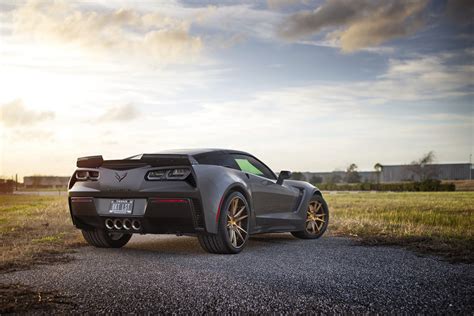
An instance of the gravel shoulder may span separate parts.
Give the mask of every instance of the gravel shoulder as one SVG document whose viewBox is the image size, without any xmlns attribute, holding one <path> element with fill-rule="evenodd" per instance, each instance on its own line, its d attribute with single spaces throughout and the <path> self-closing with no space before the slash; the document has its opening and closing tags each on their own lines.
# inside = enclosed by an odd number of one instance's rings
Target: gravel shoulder
<svg viewBox="0 0 474 316">
<path fill-rule="evenodd" d="M 297 240 L 289 234 L 267 234 L 253 237 L 248 247 L 239 255 L 211 255 L 202 251 L 196 239 L 191 237 L 161 236 L 135 236 L 124 249 L 98 249 L 91 247 L 80 248 L 73 256 L 76 260 L 67 263 L 45 266 L 38 266 L 31 270 L 0 274 L 0 284 L 21 284 L 32 287 L 40 291 L 53 291 L 62 297 L 68 297 L 74 304 L 54 306 L 58 310 L 66 309 L 81 312 L 174 312 L 179 313 L 228 312 L 282 312 L 295 313 L 302 312 L 345 313 L 350 312 L 470 314 L 474 308 L 474 266 L 470 264 L 452 264 L 435 257 L 419 255 L 401 248 L 360 246 L 350 239 L 334 237 L 324 237 L 318 240 Z"/>
</svg>

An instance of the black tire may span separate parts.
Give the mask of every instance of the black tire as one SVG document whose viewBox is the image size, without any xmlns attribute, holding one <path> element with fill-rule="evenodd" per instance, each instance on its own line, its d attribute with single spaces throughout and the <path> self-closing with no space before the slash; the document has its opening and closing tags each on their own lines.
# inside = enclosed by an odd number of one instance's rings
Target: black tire
<svg viewBox="0 0 474 316">
<path fill-rule="evenodd" d="M 307 213 L 307 217 L 305 223 L 305 228 L 303 231 L 291 232 L 292 235 L 298 238 L 303 239 L 316 239 L 322 236 L 326 230 L 329 222 L 329 210 L 327 204 L 321 195 L 314 195 L 311 199 L 308 204 Z M 315 215 L 311 218 L 316 218 L 316 221 L 310 219 L 308 213 L 311 212 Z M 312 205 L 318 205 L 314 208 L 319 210 L 313 213 L 311 209 Z M 312 226 L 310 222 L 314 222 L 316 226 Z M 322 219 L 325 222 L 321 222 Z M 321 206 L 318 208 L 319 204 Z"/>
<path fill-rule="evenodd" d="M 100 229 L 93 230 L 82 230 L 82 234 L 85 240 L 91 245 L 100 248 L 120 248 L 127 244 L 130 239 L 131 239 L 132 235 L 130 234 L 110 235 L 113 234 L 120 234 L 118 233 L 110 233 Z"/>
<path fill-rule="evenodd" d="M 231 192 L 226 198 L 220 211 L 218 225 L 218 230 L 217 234 L 202 234 L 198 235 L 198 239 L 201 246 L 204 250 L 210 253 L 223 254 L 238 254 L 246 245 L 249 238 L 249 222 L 250 211 L 248 203 L 244 196 L 238 192 Z M 244 205 L 246 213 L 237 214 L 231 204 L 236 199 L 238 199 L 238 204 L 239 211 Z M 231 237 L 231 230 L 234 230 L 234 238 Z M 245 217 L 239 221 L 234 221 L 234 219 L 239 219 Z M 242 229 L 234 228 L 238 226 Z M 233 215 L 239 215 L 234 218 Z M 227 228 L 229 224 L 231 227 Z"/>
</svg>

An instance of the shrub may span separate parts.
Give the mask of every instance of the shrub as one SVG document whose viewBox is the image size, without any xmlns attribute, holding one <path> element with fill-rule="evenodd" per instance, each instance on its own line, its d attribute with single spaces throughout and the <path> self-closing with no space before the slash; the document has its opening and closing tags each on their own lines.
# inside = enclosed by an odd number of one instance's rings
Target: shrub
<svg viewBox="0 0 474 316">
<path fill-rule="evenodd" d="M 326 183 L 320 184 L 314 183 L 312 184 L 317 185 L 320 190 L 333 191 L 393 191 L 400 192 L 407 191 L 416 192 L 439 191 L 455 191 L 455 185 L 452 183 L 441 183 L 441 181 L 429 179 L 421 182 L 412 182 L 390 183 L 367 183 L 345 184 Z"/>
</svg>

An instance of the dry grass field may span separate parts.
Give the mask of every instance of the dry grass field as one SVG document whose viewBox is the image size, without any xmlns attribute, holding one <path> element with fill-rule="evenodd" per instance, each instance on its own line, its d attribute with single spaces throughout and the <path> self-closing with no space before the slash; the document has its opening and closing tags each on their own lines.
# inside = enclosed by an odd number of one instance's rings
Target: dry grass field
<svg viewBox="0 0 474 316">
<path fill-rule="evenodd" d="M 329 233 L 338 236 L 351 236 L 369 244 L 386 244 L 401 245 L 421 251 L 437 254 L 458 261 L 474 263 L 474 192 L 444 192 L 437 193 L 342 193 L 325 195 L 331 210 Z M 32 264 L 55 262 L 68 259 L 63 255 L 78 246 L 85 244 L 79 231 L 72 226 L 65 196 L 2 195 L 0 199 L 0 234 L 1 244 L 0 271 L 4 272 L 28 267 Z"/>
<path fill-rule="evenodd" d="M 0 271 L 7 271 L 25 268 L 33 264 L 64 260 L 68 258 L 60 255 L 83 243 L 80 234 L 72 225 L 69 215 L 66 196 L 10 195 L 0 195 L 0 238 L 2 242 L 0 246 Z"/>
<path fill-rule="evenodd" d="M 362 193 L 352 194 L 348 193 L 330 194 L 325 195 L 331 211 L 330 233 L 334 235 L 355 237 L 367 244 L 400 245 L 423 252 L 438 254 L 454 261 L 469 262 L 474 262 L 474 192 L 411 192 L 407 193 Z"/>
</svg>

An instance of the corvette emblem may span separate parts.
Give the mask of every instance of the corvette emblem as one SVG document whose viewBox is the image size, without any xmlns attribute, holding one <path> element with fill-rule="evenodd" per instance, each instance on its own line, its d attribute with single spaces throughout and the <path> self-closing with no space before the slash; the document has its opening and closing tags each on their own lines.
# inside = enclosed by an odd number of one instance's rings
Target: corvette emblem
<svg viewBox="0 0 474 316">
<path fill-rule="evenodd" d="M 125 173 L 121 175 L 119 173 L 115 172 L 115 178 L 119 181 L 117 182 L 121 182 L 127 175 L 127 173 Z"/>
</svg>

